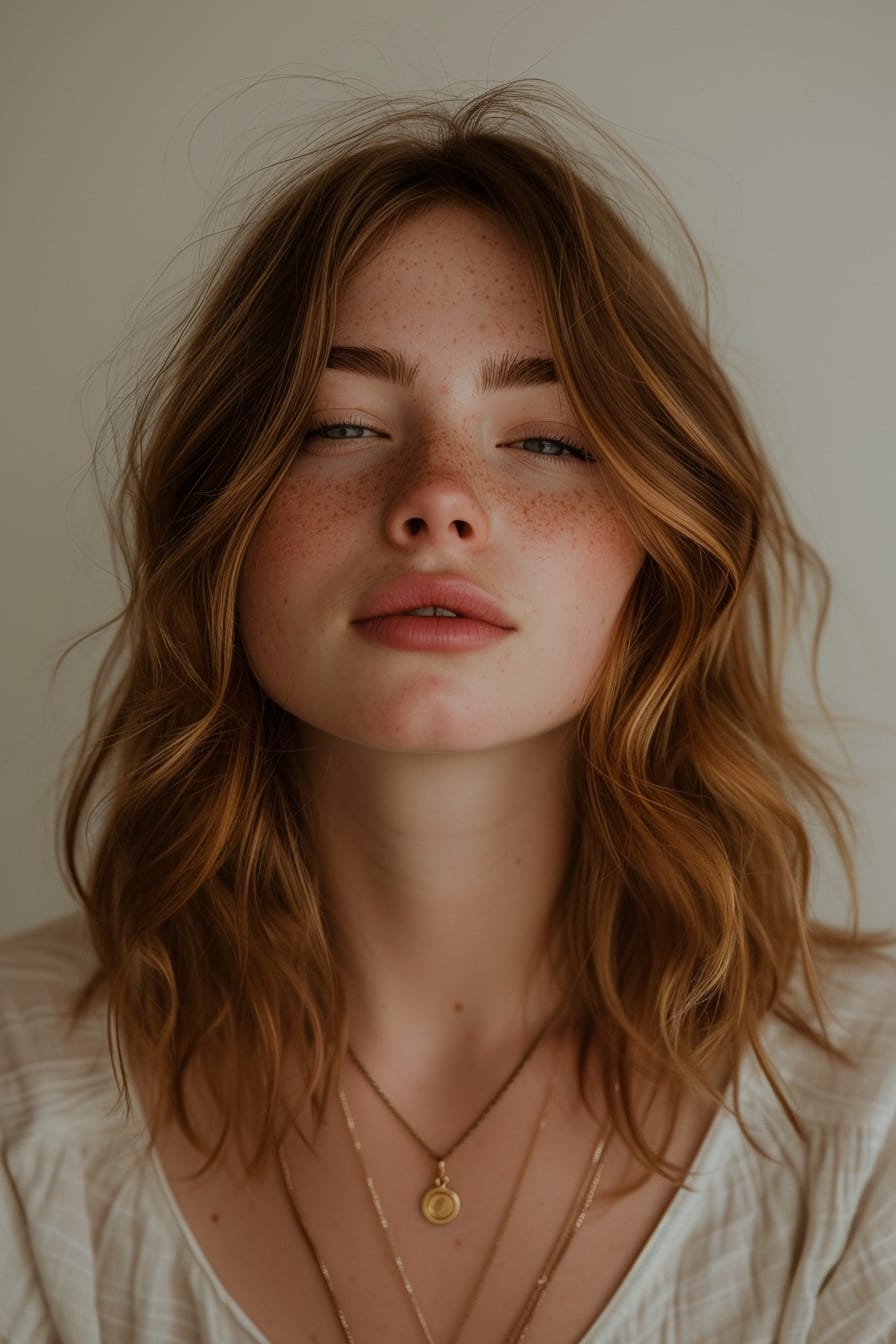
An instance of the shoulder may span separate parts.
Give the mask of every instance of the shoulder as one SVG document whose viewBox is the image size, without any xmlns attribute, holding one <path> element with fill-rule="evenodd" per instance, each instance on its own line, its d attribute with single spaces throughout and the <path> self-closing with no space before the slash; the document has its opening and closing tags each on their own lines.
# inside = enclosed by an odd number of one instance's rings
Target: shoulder
<svg viewBox="0 0 896 1344">
<path fill-rule="evenodd" d="M 861 1125 L 887 1132 L 896 1120 L 896 956 L 891 951 L 821 952 L 816 953 L 815 962 L 823 1011 L 820 1023 L 801 967 L 796 973 L 768 1023 L 764 1043 L 794 1108 L 814 1125 Z M 823 1029 L 840 1058 L 806 1038 L 793 1023 L 795 1013 L 817 1031 Z"/>
<path fill-rule="evenodd" d="M 758 1043 L 800 1128 L 793 1127 L 754 1050 L 748 1053 L 726 1096 L 738 1107 L 738 1115 L 719 1113 L 690 1176 L 700 1197 L 677 1203 L 678 1230 L 673 1273 L 666 1267 L 668 1288 L 658 1291 L 637 1315 L 638 1338 L 659 1338 L 669 1317 L 702 1324 L 705 1337 L 746 1339 L 743 1322 L 750 1321 L 749 1338 L 840 1343 L 889 1339 L 888 1325 L 896 1316 L 896 1035 L 896 958 L 890 953 L 817 951 L 814 959 L 822 1010 L 820 1021 L 801 968 L 792 975 L 781 998 L 761 1025 Z M 797 1017 L 826 1037 L 841 1054 L 833 1055 L 798 1030 Z"/>
<path fill-rule="evenodd" d="M 27 993 L 30 979 L 34 972 L 50 977 L 54 985 L 76 983 L 83 977 L 84 971 L 95 969 L 96 959 L 91 946 L 86 917 L 81 910 L 74 911 L 24 931 L 0 938 L 0 1003 L 6 1004 L 14 992 Z"/>
<path fill-rule="evenodd" d="M 75 1007 L 98 966 L 84 915 L 77 912 L 0 941 L 0 1133 L 7 1144 L 37 1123 L 73 1127 L 81 1117 L 92 1122 L 117 1099 L 107 1040 L 105 1004 L 101 996 L 77 1018 Z"/>
<path fill-rule="evenodd" d="M 86 917 L 80 911 L 66 915 L 28 930 L 0 939 L 0 1039 L 7 1043 L 27 1031 L 36 1038 L 43 1038 L 47 1026 L 71 1019 L 78 997 L 97 967 L 97 960 L 90 941 Z"/>
<path fill-rule="evenodd" d="M 85 916 L 78 912 L 0 942 L 0 1248 L 0 1341 L 166 1340 L 243 1338 L 209 1292 L 203 1265 L 191 1256 L 153 1163 L 140 1113 L 122 1107 L 107 1037 L 107 998 L 100 992 L 76 1018 L 75 1007 L 98 967 Z"/>
</svg>

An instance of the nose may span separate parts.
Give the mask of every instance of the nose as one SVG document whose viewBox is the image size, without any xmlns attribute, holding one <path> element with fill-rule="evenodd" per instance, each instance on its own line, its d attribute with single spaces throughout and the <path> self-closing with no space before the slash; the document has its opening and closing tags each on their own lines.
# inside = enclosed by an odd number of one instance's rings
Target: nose
<svg viewBox="0 0 896 1344">
<path fill-rule="evenodd" d="M 387 538 L 394 545 L 405 548 L 412 540 L 436 546 L 453 545 L 462 540 L 466 548 L 484 543 L 487 539 L 488 525 L 486 512 L 471 485 L 454 462 L 450 465 L 429 460 L 412 479 L 407 479 L 391 501 L 384 518 L 384 528 Z"/>
</svg>

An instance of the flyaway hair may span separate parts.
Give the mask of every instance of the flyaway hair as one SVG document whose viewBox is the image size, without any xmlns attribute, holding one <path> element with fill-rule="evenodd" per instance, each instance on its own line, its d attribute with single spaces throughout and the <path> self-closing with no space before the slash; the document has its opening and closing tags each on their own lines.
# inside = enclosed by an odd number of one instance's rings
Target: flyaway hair
<svg viewBox="0 0 896 1344">
<path fill-rule="evenodd" d="M 352 98 L 288 129 L 286 147 L 202 273 L 194 279 L 129 395 L 110 522 L 123 562 L 124 601 L 72 768 L 59 832 L 63 868 L 88 917 L 101 969 L 87 992 L 108 994 L 111 1046 L 127 1097 L 126 1061 L 143 1061 L 160 1084 L 156 1120 L 172 1115 L 212 1160 L 237 1132 L 253 1164 L 262 1164 L 283 1119 L 279 1100 L 286 1049 L 299 1057 L 305 1091 L 320 1115 L 347 1035 L 337 939 L 320 889 L 291 720 L 257 685 L 241 646 L 237 590 L 248 541 L 301 444 L 333 335 L 336 304 L 348 276 L 402 222 L 437 203 L 459 202 L 501 220 L 528 255 L 561 385 L 597 453 L 612 496 L 646 554 L 586 706 L 570 733 L 575 825 L 565 887 L 554 911 L 552 953 L 582 1047 L 597 1040 L 606 1095 L 619 1135 L 646 1166 L 680 1182 L 682 1173 L 647 1145 L 634 1113 L 632 1083 L 637 1066 L 724 1103 L 707 1077 L 709 1061 L 754 1048 L 791 1124 L 802 1130 L 758 1038 L 763 1017 L 776 1011 L 821 1048 L 837 1053 L 824 1028 L 817 964 L 824 952 L 873 956 L 888 936 L 859 932 L 850 816 L 832 781 L 798 740 L 784 704 L 784 651 L 805 612 L 814 612 L 813 665 L 827 604 L 828 575 L 816 552 L 798 535 L 749 421 L 711 345 L 708 282 L 695 243 L 660 188 L 581 103 L 543 80 L 518 80 L 467 96 L 379 95 Z M 652 253 L 613 157 L 654 185 L 690 247 L 705 311 L 700 318 Z M 827 832 L 842 862 L 852 915 L 849 929 L 810 919 L 810 813 Z M 185 1078 L 197 1069 L 221 1117 L 216 1138 L 200 1137 L 186 1100 Z M 804 974 L 821 1030 L 786 1007 L 781 996 L 795 971 Z"/>
</svg>

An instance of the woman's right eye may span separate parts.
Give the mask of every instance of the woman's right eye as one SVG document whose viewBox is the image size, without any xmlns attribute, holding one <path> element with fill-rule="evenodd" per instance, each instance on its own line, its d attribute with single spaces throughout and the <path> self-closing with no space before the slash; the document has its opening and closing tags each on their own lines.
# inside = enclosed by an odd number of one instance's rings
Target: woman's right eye
<svg viewBox="0 0 896 1344">
<path fill-rule="evenodd" d="M 357 438 L 361 437 L 360 433 L 346 433 L 331 434 L 330 431 L 350 431 L 354 430 L 375 432 L 373 427 L 361 422 L 350 420 L 338 422 L 322 422 L 311 426 L 306 433 L 306 438 L 315 437 L 328 437 L 332 439 Z"/>
</svg>

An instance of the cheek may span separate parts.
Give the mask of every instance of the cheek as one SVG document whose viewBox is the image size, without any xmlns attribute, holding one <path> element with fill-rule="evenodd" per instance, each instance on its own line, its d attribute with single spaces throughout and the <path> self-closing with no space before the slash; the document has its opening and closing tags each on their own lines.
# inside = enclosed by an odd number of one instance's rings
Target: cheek
<svg viewBox="0 0 896 1344">
<path fill-rule="evenodd" d="M 580 709 L 596 691 L 617 627 L 620 615 L 644 561 L 645 552 L 623 519 L 614 509 L 608 508 L 594 526 L 584 532 L 584 540 L 573 558 L 575 581 L 571 585 L 565 614 L 567 632 L 566 659 L 576 709 Z"/>
<path fill-rule="evenodd" d="M 320 575 L 336 543 L 335 523 L 326 521 L 326 509 L 316 509 L 306 495 L 284 485 L 274 498 L 262 518 L 248 546 L 238 586 L 238 620 L 245 649 L 257 672 L 278 652 L 287 649 L 300 626 L 294 619 L 312 580 Z"/>
<path fill-rule="evenodd" d="M 558 611 L 554 651 L 563 650 L 557 677 L 562 677 L 573 707 L 578 711 L 595 692 L 610 649 L 622 610 L 643 563 L 645 553 L 626 523 L 614 508 L 609 506 L 581 520 L 576 543 L 569 551 L 566 577 L 558 585 L 563 595 Z"/>
<path fill-rule="evenodd" d="M 298 575 L 317 563 L 327 554 L 333 554 L 340 538 L 344 538 L 346 518 L 340 510 L 336 491 L 312 492 L 288 481 L 279 490 L 265 512 L 250 543 L 246 559 L 246 569 L 275 582 L 289 575 Z"/>
<path fill-rule="evenodd" d="M 557 607 L 558 618 L 582 620 L 581 636 L 586 638 L 612 626 L 643 563 L 645 552 L 620 513 L 607 495 L 570 496 L 560 513 L 555 508 L 549 519 L 540 520 L 535 509 L 531 511 L 529 537 L 537 562 L 550 585 Z"/>
<path fill-rule="evenodd" d="M 357 540 L 360 512 L 357 499 L 351 498 L 335 483 L 311 483 L 287 478 L 267 508 L 249 544 L 240 581 L 240 610 L 245 620 L 250 620 L 254 612 L 293 606 L 332 572 L 334 558 L 348 551 Z"/>
<path fill-rule="evenodd" d="M 592 528 L 586 531 L 586 543 L 583 549 L 584 570 L 587 577 L 586 585 L 592 602 L 598 604 L 610 619 L 615 619 L 645 559 L 644 550 L 618 511 L 608 504 L 602 511 Z"/>
</svg>

